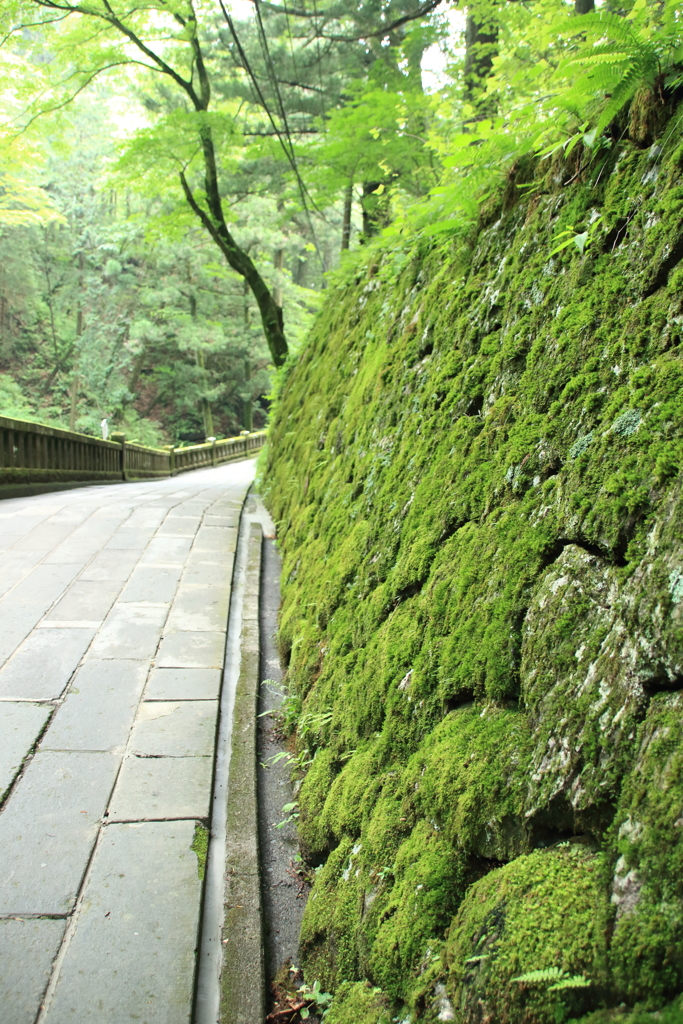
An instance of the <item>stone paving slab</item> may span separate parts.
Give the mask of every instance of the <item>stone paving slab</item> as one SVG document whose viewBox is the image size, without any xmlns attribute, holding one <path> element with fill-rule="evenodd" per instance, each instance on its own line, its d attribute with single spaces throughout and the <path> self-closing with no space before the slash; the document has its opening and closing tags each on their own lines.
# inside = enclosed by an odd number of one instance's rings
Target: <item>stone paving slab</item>
<svg viewBox="0 0 683 1024">
<path fill-rule="evenodd" d="M 156 668 L 151 673 L 144 695 L 145 701 L 169 700 L 173 701 L 186 700 L 215 700 L 219 698 L 222 674 L 220 669 L 184 668 Z"/>
<path fill-rule="evenodd" d="M 145 757 L 131 756 L 124 760 L 111 803 L 108 816 L 108 822 L 182 818 L 207 819 L 209 815 L 211 791 L 213 756 L 175 757 Z"/>
<path fill-rule="evenodd" d="M 89 655 L 95 658 L 109 658 L 147 660 L 153 657 L 157 648 L 162 629 L 168 614 L 169 604 L 119 603 L 113 609 L 98 632 Z"/>
<path fill-rule="evenodd" d="M 0 699 L 49 700 L 59 698 L 64 690 L 85 652 L 91 643 L 96 632 L 95 628 L 56 628 L 37 630 L 30 634 L 14 655 L 0 671 Z"/>
<path fill-rule="evenodd" d="M 208 527 L 202 526 L 198 532 L 193 547 L 193 552 L 206 552 L 219 555 L 234 553 L 236 546 L 237 530 L 224 527 Z"/>
<path fill-rule="evenodd" d="M 45 1015 L 46 1024 L 124 1024 L 135 1021 L 139 1024 L 189 1024 L 198 929 L 201 888 L 196 854 L 191 850 L 194 833 L 194 821 L 138 823 L 106 826 L 85 891 L 84 900 L 52 1000 Z"/>
<path fill-rule="evenodd" d="M 0 706 L 0 799 L 2 799 L 21 766 L 24 759 L 34 745 L 50 715 L 52 708 L 30 703 L 15 703 L 3 702 Z M 3 949 L 0 945 L 0 956 Z"/>
<path fill-rule="evenodd" d="M 141 703 L 131 734 L 129 748 L 135 754 L 156 757 L 173 757 L 210 756 L 214 750 L 217 713 L 217 701 L 198 701 L 166 702 L 158 701 Z"/>
<path fill-rule="evenodd" d="M 228 558 L 225 559 L 225 565 L 222 560 L 204 560 L 208 557 L 204 554 L 200 556 L 191 554 L 187 562 L 183 574 L 183 583 L 190 584 L 217 586 L 225 586 L 230 585 L 233 554 L 229 556 L 230 569 L 228 569 Z"/>
<path fill-rule="evenodd" d="M 137 550 L 117 550 L 102 550 L 86 567 L 79 577 L 80 581 L 118 581 L 123 582 L 127 580 L 139 560 L 141 552 Z"/>
<path fill-rule="evenodd" d="M 156 662 L 157 667 L 200 668 L 222 668 L 225 645 L 225 632 L 203 632 L 179 631 L 166 633 L 161 642 Z"/>
<path fill-rule="evenodd" d="M 139 565 L 133 572 L 121 595 L 121 602 L 165 602 L 170 604 L 173 600 L 183 568 L 179 565 L 158 566 L 154 565 Z"/>
<path fill-rule="evenodd" d="M 197 528 L 197 516 L 192 514 L 188 515 L 182 515 L 170 513 L 166 518 L 157 531 L 157 537 L 168 536 L 189 537 L 194 538 Z"/>
<path fill-rule="evenodd" d="M 0 920 L 0 1002 L 3 1024 L 34 1024 L 49 978 L 53 961 L 60 946 L 67 921 L 56 919 L 25 919 L 21 920 Z"/>
<path fill-rule="evenodd" d="M 2 565 L 2 573 L 0 579 L 0 597 L 4 596 L 9 590 L 16 586 L 41 559 L 38 552 L 32 553 L 3 551 L 1 555 Z M 0 520 L 0 537 L 4 528 L 4 524 Z"/>
<path fill-rule="evenodd" d="M 184 565 L 188 553 L 193 541 L 191 536 L 180 537 L 168 536 L 164 537 L 156 536 L 148 545 L 141 559 L 141 564 Z"/>
<path fill-rule="evenodd" d="M 220 631 L 225 628 L 228 614 L 230 591 L 227 576 L 223 586 L 215 586 L 199 584 L 188 584 L 183 580 L 177 592 L 166 626 L 168 632 L 188 630 L 202 632 Z"/>
<path fill-rule="evenodd" d="M 154 526 L 142 527 L 131 527 L 126 525 L 119 528 L 114 534 L 105 546 L 105 550 L 131 550 L 133 549 L 141 551 L 145 549 L 152 538 L 155 531 Z"/>
<path fill-rule="evenodd" d="M 93 557 L 109 540 L 126 516 L 126 512 L 121 512 L 117 515 L 97 519 L 92 516 L 78 526 L 57 546 L 45 557 L 46 564 L 66 563 L 82 559 L 86 561 Z"/>
<path fill-rule="evenodd" d="M 0 877 L 0 914 L 64 915 L 70 911 L 74 902 L 111 793 L 121 757 L 107 753 L 59 752 L 45 751 L 35 755 L 14 790 L 0 817 L 1 872 Z"/>
<path fill-rule="evenodd" d="M 122 753 L 128 738 L 149 668 L 149 661 L 132 661 L 87 659 L 77 673 L 64 702 L 57 711 L 41 743 L 42 750 L 90 750 L 95 751 L 118 750 Z"/>
<path fill-rule="evenodd" d="M 71 585 L 65 596 L 55 604 L 45 617 L 47 621 L 90 620 L 103 621 L 121 590 L 121 581 L 83 581 L 79 580 Z"/>
<path fill-rule="evenodd" d="M 0 622 L 2 626 L 0 633 L 0 665 L 10 656 L 77 575 L 81 566 L 75 565 L 44 566 L 40 564 L 0 600 Z"/>
</svg>

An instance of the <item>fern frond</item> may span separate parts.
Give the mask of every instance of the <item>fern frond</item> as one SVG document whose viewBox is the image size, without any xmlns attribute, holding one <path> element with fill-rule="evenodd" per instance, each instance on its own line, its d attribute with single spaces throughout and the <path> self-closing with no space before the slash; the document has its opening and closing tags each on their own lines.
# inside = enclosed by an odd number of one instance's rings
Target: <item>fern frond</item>
<svg viewBox="0 0 683 1024">
<path fill-rule="evenodd" d="M 545 969 L 533 971 L 511 978 L 511 982 L 532 983 L 541 983 L 553 981 L 554 982 L 563 980 L 566 976 L 566 972 L 557 966 Z"/>
<path fill-rule="evenodd" d="M 596 125 L 596 130 L 599 134 L 605 129 L 635 93 L 642 79 L 639 69 L 633 65 L 629 70 L 625 77 L 619 82 L 606 106 L 602 111 Z"/>
<path fill-rule="evenodd" d="M 576 975 L 571 977 L 563 978 L 553 985 L 549 986 L 548 991 L 552 992 L 564 990 L 590 987 L 592 982 L 583 975 Z"/>
<path fill-rule="evenodd" d="M 622 16 L 606 12 L 593 12 L 583 15 L 577 15 L 571 19 L 569 31 L 572 35 L 580 34 L 601 36 L 605 35 L 615 41 L 633 44 L 640 42 L 631 23 L 625 20 Z"/>
</svg>

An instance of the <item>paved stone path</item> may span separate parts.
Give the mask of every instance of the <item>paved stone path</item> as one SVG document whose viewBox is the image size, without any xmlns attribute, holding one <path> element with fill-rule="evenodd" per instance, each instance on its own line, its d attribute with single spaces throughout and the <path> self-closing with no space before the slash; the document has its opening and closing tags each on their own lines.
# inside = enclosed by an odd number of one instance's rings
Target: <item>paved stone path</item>
<svg viewBox="0 0 683 1024">
<path fill-rule="evenodd" d="M 254 473 L 253 460 L 159 481 L 88 488 L 0 502 L 0 832 L 0 1019 L 3 1024 L 124 1024 L 186 1024 L 190 1019 L 201 893 L 197 854 L 191 849 L 197 824 L 208 817 L 215 735 L 233 561 L 240 510 Z"/>
</svg>

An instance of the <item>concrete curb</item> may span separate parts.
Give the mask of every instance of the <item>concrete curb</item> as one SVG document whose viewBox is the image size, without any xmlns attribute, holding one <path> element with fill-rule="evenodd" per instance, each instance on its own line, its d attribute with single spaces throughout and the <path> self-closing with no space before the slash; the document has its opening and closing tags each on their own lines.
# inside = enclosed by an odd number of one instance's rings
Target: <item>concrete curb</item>
<svg viewBox="0 0 683 1024">
<path fill-rule="evenodd" d="M 259 633 L 259 605 L 262 539 L 262 525 L 251 522 L 248 542 L 248 555 L 240 642 L 241 660 L 234 706 L 227 814 L 225 913 L 223 931 L 223 965 L 221 975 L 221 1024 L 261 1024 L 265 1016 L 265 972 L 263 940 L 257 804 L 257 703 L 259 687 L 260 638 Z"/>
</svg>

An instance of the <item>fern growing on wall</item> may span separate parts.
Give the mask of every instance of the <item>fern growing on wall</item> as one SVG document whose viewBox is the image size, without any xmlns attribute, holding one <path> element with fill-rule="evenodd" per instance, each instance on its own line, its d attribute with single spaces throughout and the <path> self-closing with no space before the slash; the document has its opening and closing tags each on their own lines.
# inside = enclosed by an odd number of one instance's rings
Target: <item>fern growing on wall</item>
<svg viewBox="0 0 683 1024">
<path fill-rule="evenodd" d="M 441 183 L 431 191 L 428 201 L 416 204 L 393 227 L 395 233 L 409 228 L 426 234 L 467 231 L 489 196 L 499 187 L 504 176 L 526 156 L 548 157 L 561 148 L 567 157 L 578 143 L 595 152 L 611 144 L 604 131 L 641 88 L 657 89 L 662 99 L 665 88 L 683 83 L 683 15 L 678 0 L 662 0 L 658 3 L 636 0 L 627 17 L 601 11 L 575 16 L 566 5 L 560 9 L 554 0 L 541 0 L 533 6 L 506 4 L 505 15 L 509 20 L 489 84 L 489 92 L 499 98 L 499 116 L 472 120 L 472 112 L 463 103 L 452 133 L 439 143 L 439 153 L 445 172 Z"/>
<path fill-rule="evenodd" d="M 579 51 L 564 59 L 558 71 L 558 77 L 570 77 L 576 82 L 560 95 L 561 104 L 568 110 L 594 112 L 596 134 L 603 132 L 631 99 L 639 88 L 647 85 L 652 89 L 681 55 L 680 51 L 683 38 L 681 22 L 676 10 L 679 5 L 668 2 L 661 5 L 660 22 L 655 22 L 644 0 L 639 0 L 626 18 L 607 12 L 595 12 L 574 18 L 571 24 L 572 34 L 582 34 L 585 40 Z"/>
</svg>

